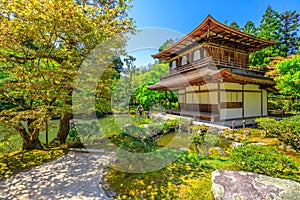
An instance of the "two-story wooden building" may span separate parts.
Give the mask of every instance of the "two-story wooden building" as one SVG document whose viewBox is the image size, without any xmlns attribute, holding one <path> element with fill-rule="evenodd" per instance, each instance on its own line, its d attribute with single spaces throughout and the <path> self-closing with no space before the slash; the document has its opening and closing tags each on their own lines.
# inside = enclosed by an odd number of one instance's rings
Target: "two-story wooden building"
<svg viewBox="0 0 300 200">
<path fill-rule="evenodd" d="M 220 23 L 209 15 L 202 23 L 191 32 L 181 39 L 165 50 L 152 56 L 157 59 L 166 61 L 170 63 L 170 74 L 162 78 L 159 82 L 147 88 L 151 90 L 178 91 L 179 110 L 168 111 L 171 113 L 207 119 L 214 117 L 215 120 L 221 120 L 238 119 L 267 116 L 268 112 L 267 104 L 268 92 L 274 90 L 275 83 L 271 78 L 265 77 L 265 73 L 261 71 L 249 69 L 249 54 L 275 44 L 276 42 L 262 39 L 249 35 L 231 28 Z"/>
</svg>

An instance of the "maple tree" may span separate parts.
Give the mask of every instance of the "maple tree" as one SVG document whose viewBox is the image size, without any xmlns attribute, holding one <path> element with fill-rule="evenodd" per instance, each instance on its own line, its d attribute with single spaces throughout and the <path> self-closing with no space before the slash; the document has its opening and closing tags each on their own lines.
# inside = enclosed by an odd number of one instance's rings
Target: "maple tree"
<svg viewBox="0 0 300 200">
<path fill-rule="evenodd" d="M 133 28 L 133 20 L 127 17 L 127 11 L 130 7 L 129 1 L 123 0 L 92 1 L 54 0 L 26 0 L 22 1 L 14 0 L 9 1 L 0 0 L 0 72 L 5 78 L 0 81 L 1 103 L 9 103 L 11 108 L 0 111 L 0 121 L 4 124 L 12 127 L 19 133 L 23 140 L 23 150 L 42 148 L 42 145 L 38 138 L 40 131 L 46 122 L 54 115 L 61 116 L 60 128 L 56 140 L 57 144 L 65 142 L 69 129 L 69 121 L 72 116 L 71 109 L 72 105 L 71 100 L 74 79 L 81 64 L 94 48 L 107 39 L 119 34 L 125 33 Z"/>
</svg>

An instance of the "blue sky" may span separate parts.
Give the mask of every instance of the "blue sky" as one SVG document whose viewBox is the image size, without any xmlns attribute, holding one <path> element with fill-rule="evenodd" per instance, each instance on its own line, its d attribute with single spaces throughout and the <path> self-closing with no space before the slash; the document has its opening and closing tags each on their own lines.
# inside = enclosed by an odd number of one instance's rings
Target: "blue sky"
<svg viewBox="0 0 300 200">
<path fill-rule="evenodd" d="M 201 23 L 204 18 L 209 14 L 213 16 L 217 20 L 223 23 L 226 19 L 229 23 L 233 21 L 237 22 L 242 27 L 247 21 L 251 20 L 258 26 L 267 7 L 269 5 L 275 10 L 279 12 L 290 10 L 296 10 L 300 14 L 300 0 L 220 0 L 140 0 L 133 0 L 132 3 L 133 7 L 128 15 L 136 20 L 136 25 L 138 29 L 142 29 L 146 27 L 155 27 L 163 29 L 168 29 L 174 31 L 174 34 L 169 36 L 175 39 L 180 39 L 180 36 L 188 33 Z M 130 52 L 137 57 L 136 66 L 145 65 L 150 62 L 152 62 L 150 55 L 157 52 L 157 48 L 150 47 Z M 155 37 L 162 39 L 159 34 Z M 168 39 L 166 35 L 163 39 Z"/>
</svg>

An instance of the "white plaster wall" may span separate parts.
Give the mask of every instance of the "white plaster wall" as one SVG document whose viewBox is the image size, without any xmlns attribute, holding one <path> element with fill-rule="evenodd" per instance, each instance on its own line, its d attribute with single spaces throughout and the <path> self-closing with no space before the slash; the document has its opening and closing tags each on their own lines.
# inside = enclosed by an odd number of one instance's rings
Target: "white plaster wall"
<svg viewBox="0 0 300 200">
<path fill-rule="evenodd" d="M 220 98 L 221 102 L 227 102 L 228 100 L 226 98 L 226 92 L 222 91 L 220 93 Z"/>
<path fill-rule="evenodd" d="M 244 86 L 244 90 L 249 90 L 260 91 L 259 86 L 258 85 L 248 84 Z"/>
<path fill-rule="evenodd" d="M 237 95 L 237 102 L 242 102 L 242 92 L 238 92 L 236 93 Z"/>
<path fill-rule="evenodd" d="M 178 94 L 185 94 L 185 90 L 178 90 Z"/>
<path fill-rule="evenodd" d="M 178 102 L 181 103 L 185 103 L 185 95 L 178 95 Z"/>
<path fill-rule="evenodd" d="M 186 86 L 186 91 L 189 92 L 193 91 L 193 87 L 191 86 L 187 87 Z"/>
<path fill-rule="evenodd" d="M 224 84 L 224 88 L 230 90 L 242 90 L 242 85 L 237 83 L 229 83 L 225 82 Z"/>
<path fill-rule="evenodd" d="M 247 117 L 251 117 L 260 116 L 261 114 L 261 93 L 259 92 L 245 92 L 244 97 L 244 106 L 245 104 L 244 112 L 245 112 L 244 116 Z"/>
<path fill-rule="evenodd" d="M 192 86 L 193 90 L 195 91 L 199 91 L 200 87 L 198 86 Z"/>
<path fill-rule="evenodd" d="M 226 92 L 226 99 L 223 99 L 225 100 L 221 102 L 242 102 L 242 92 Z"/>
<path fill-rule="evenodd" d="M 214 90 L 218 89 L 218 84 L 216 83 L 211 83 L 203 85 L 200 86 L 200 90 Z"/>
<path fill-rule="evenodd" d="M 263 115 L 268 115 L 267 104 L 268 103 L 267 100 L 267 91 L 265 90 L 263 90 Z"/>
<path fill-rule="evenodd" d="M 196 104 L 200 104 L 201 100 L 200 102 L 200 93 L 194 93 L 193 98 L 193 102 Z"/>
<path fill-rule="evenodd" d="M 223 120 L 238 118 L 242 118 L 242 108 L 238 108 L 234 109 L 221 109 L 220 112 L 220 119 Z"/>
<path fill-rule="evenodd" d="M 218 93 L 216 92 L 210 92 L 209 95 L 209 104 L 218 104 Z"/>
<path fill-rule="evenodd" d="M 209 93 L 200 93 L 200 100 L 201 104 L 209 104 Z"/>
<path fill-rule="evenodd" d="M 193 93 L 188 93 L 190 94 L 186 94 L 186 103 L 193 103 Z"/>
<path fill-rule="evenodd" d="M 189 86 L 191 87 L 187 87 L 186 90 L 187 92 L 198 91 L 199 91 L 199 86 Z"/>
</svg>

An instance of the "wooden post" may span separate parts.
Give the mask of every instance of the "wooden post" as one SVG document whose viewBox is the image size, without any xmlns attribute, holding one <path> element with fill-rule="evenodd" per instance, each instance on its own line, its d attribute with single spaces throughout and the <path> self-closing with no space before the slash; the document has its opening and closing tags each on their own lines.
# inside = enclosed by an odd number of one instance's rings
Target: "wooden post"
<svg viewBox="0 0 300 200">
<path fill-rule="evenodd" d="M 232 124 L 232 129 L 234 132 L 235 128 L 235 121 L 233 119 Z"/>
<path fill-rule="evenodd" d="M 267 102 L 267 108 L 266 106 L 267 111 L 267 115 L 269 115 L 269 105 L 268 98 L 269 100 L 268 95 L 268 90 L 266 94 Z"/>
<path fill-rule="evenodd" d="M 261 116 L 263 116 L 263 89 L 261 89 Z"/>
<path fill-rule="evenodd" d="M 46 128 L 45 126 L 46 130 L 45 129 L 46 133 L 46 146 L 47 148 L 49 144 L 48 137 L 49 134 L 47 133 L 49 132 L 48 119 L 46 121 Z"/>
<path fill-rule="evenodd" d="M 244 94 L 244 85 L 242 85 L 242 105 L 243 103 L 242 112 L 242 118 L 246 117 L 245 116 L 245 107 Z"/>
<path fill-rule="evenodd" d="M 167 110 L 167 90 L 165 90 L 165 99 L 164 104 L 165 102 L 165 107 Z"/>
<path fill-rule="evenodd" d="M 221 117 L 220 115 L 221 113 L 220 114 L 221 107 L 221 101 L 220 86 L 220 78 L 218 81 L 218 119 L 222 118 Z"/>
<path fill-rule="evenodd" d="M 215 119 L 212 115 L 211 120 L 211 124 L 214 124 L 215 123 Z"/>
</svg>

